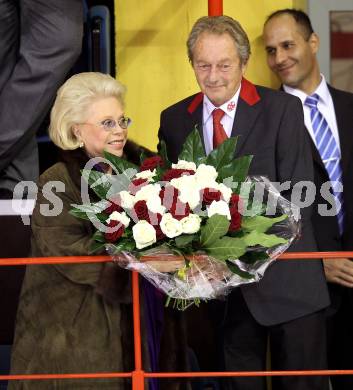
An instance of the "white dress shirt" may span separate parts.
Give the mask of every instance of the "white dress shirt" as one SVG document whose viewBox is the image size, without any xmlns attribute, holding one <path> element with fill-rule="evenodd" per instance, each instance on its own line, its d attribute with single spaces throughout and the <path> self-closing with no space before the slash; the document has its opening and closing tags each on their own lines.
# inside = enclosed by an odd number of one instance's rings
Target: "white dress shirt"
<svg viewBox="0 0 353 390">
<path fill-rule="evenodd" d="M 318 95 L 320 99 L 317 106 L 319 111 L 320 111 L 326 120 L 331 130 L 336 142 L 338 148 L 340 151 L 340 142 L 337 123 L 333 101 L 330 93 L 325 79 L 321 73 L 321 81 L 318 87 L 313 93 Z M 305 125 L 312 139 L 316 145 L 313 129 L 310 116 L 311 108 L 303 104 L 308 95 L 301 90 L 289 87 L 290 86 L 283 85 L 283 89 L 287 92 L 298 97 L 302 102 L 304 113 L 304 117 Z"/>
<path fill-rule="evenodd" d="M 213 149 L 213 121 L 212 112 L 217 108 L 221 109 L 226 113 L 221 120 L 221 123 L 228 137 L 232 136 L 231 135 L 235 116 L 235 113 L 239 97 L 241 87 L 240 86 L 232 98 L 219 107 L 215 107 L 205 94 L 203 100 L 203 136 L 207 156 Z"/>
</svg>

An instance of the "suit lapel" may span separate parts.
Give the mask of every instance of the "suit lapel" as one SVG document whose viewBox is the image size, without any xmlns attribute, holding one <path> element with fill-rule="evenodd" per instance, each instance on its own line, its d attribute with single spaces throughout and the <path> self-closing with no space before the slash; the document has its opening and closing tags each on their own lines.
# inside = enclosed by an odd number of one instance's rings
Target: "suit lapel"
<svg viewBox="0 0 353 390">
<path fill-rule="evenodd" d="M 201 92 L 194 96 L 190 104 L 188 105 L 187 110 L 189 115 L 186 116 L 184 125 L 187 133 L 188 134 L 193 131 L 196 125 L 205 149 L 204 139 L 203 134 L 203 93 Z"/>
<path fill-rule="evenodd" d="M 240 94 L 236 111 L 231 135 L 232 137 L 239 136 L 237 146 L 237 154 L 239 154 L 244 146 L 247 139 L 253 128 L 255 122 L 262 108 L 260 95 L 259 96 L 255 86 L 243 77 L 242 81 Z"/>
<path fill-rule="evenodd" d="M 351 151 L 353 147 L 352 126 L 352 115 L 351 108 L 347 105 L 347 100 L 344 95 L 330 86 L 328 86 L 332 97 L 335 110 L 336 118 L 340 141 L 342 169 L 344 173 L 348 168 L 348 164 L 351 158 Z"/>
<path fill-rule="evenodd" d="M 320 155 L 314 142 L 308 130 L 307 131 L 308 137 L 310 141 L 309 140 L 311 147 L 313 160 L 315 164 L 317 164 L 327 175 L 327 172 Z M 284 92 L 283 85 L 281 85 L 280 90 Z"/>
<path fill-rule="evenodd" d="M 237 107 L 231 135 L 232 137 L 239 136 L 237 146 L 237 153 L 240 152 L 249 134 L 250 134 L 257 117 L 261 110 L 261 104 L 258 104 L 261 100 L 256 88 L 253 84 L 244 78 L 243 77 L 241 84 L 241 88 Z M 189 114 L 185 121 L 186 130 L 189 134 L 193 129 L 196 124 L 197 126 L 203 143 L 204 145 L 203 128 L 203 93 L 200 93 L 194 96 L 190 104 L 188 105 L 187 110 Z"/>
</svg>

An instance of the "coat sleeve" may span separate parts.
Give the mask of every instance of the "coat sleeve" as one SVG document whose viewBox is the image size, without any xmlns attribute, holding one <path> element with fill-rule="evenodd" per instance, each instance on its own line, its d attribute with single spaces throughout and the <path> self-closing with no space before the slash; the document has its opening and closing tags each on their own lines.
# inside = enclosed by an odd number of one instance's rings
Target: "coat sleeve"
<svg viewBox="0 0 353 390">
<path fill-rule="evenodd" d="M 33 212 L 31 225 L 32 231 L 32 256 L 40 257 L 55 256 L 71 256 L 88 255 L 93 241 L 92 239 L 93 229 L 88 221 L 81 220 L 68 213 L 74 203 L 81 203 L 80 196 L 78 190 L 74 185 L 67 172 L 64 164 L 57 164 L 43 174 L 39 179 L 37 201 Z M 95 263 L 91 264 L 79 264 L 53 265 L 52 267 L 64 277 L 74 283 L 90 285 L 96 287 L 105 268 L 105 263 Z M 53 187 L 50 183 L 55 183 L 60 181 L 65 187 L 63 192 L 59 192 L 57 188 Z M 51 208 L 50 216 L 46 211 L 49 204 Z"/>
</svg>

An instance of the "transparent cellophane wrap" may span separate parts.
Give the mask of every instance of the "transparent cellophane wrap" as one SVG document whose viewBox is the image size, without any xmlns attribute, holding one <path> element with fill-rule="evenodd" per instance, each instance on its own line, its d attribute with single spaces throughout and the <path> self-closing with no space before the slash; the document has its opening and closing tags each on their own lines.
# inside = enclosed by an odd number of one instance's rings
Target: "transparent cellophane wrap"
<svg viewBox="0 0 353 390">
<path fill-rule="evenodd" d="M 122 252 L 116 253 L 114 246 L 107 244 L 106 249 L 112 257 L 121 267 L 138 272 L 158 289 L 171 298 L 187 301 L 217 299 L 222 299 L 234 288 L 243 284 L 258 282 L 263 276 L 268 267 L 274 262 L 279 255 L 286 251 L 291 244 L 300 234 L 300 215 L 299 208 L 281 196 L 275 187 L 264 177 L 252 177 L 247 179 L 247 183 L 256 183 L 257 195 L 252 191 L 251 197 L 262 196 L 262 201 L 252 203 L 253 209 L 245 213 L 257 213 L 266 206 L 272 210 L 273 216 L 286 214 L 287 218 L 271 227 L 268 233 L 273 234 L 285 239 L 286 243 L 270 248 L 258 246 L 248 248 L 247 252 L 265 252 L 269 257 L 265 260 L 260 260 L 250 263 L 235 259 L 228 259 L 228 261 L 237 265 L 241 271 L 247 274 L 247 278 L 231 272 L 225 262 L 212 257 L 204 252 L 196 252 L 185 256 L 175 254 L 166 246 L 159 246 L 139 252 Z M 164 264 L 168 269 L 173 268 L 178 269 L 173 272 L 162 272 Z"/>
</svg>

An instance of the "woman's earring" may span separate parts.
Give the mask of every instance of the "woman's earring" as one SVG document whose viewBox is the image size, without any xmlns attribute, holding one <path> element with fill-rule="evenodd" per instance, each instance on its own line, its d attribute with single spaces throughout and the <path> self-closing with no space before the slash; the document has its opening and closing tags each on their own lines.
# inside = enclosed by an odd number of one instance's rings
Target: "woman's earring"
<svg viewBox="0 0 353 390">
<path fill-rule="evenodd" d="M 84 147 L 84 144 L 82 140 L 79 144 L 79 147 L 82 148 Z"/>
</svg>

